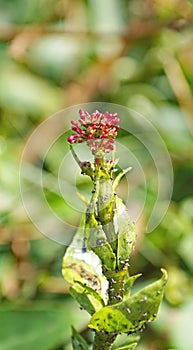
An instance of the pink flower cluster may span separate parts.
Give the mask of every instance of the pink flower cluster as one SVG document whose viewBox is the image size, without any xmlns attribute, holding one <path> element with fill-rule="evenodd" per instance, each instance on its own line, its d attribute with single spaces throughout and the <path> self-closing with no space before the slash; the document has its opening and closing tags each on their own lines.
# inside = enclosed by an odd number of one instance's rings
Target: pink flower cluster
<svg viewBox="0 0 193 350">
<path fill-rule="evenodd" d="M 104 153 L 108 153 L 114 149 L 114 141 L 118 131 L 120 127 L 118 126 L 119 120 L 117 117 L 117 113 L 110 114 L 109 112 L 101 113 L 97 110 L 90 114 L 86 111 L 81 110 L 79 111 L 80 117 L 79 121 L 72 120 L 72 130 L 77 132 L 68 137 L 68 142 L 71 144 L 77 143 L 81 143 L 86 141 L 91 150 L 94 155 L 100 155 Z"/>
</svg>

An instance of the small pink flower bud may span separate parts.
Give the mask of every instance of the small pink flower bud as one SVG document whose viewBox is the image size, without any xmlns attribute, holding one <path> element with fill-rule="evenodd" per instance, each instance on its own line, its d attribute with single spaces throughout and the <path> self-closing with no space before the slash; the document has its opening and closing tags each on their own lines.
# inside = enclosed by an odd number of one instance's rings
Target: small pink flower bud
<svg viewBox="0 0 193 350">
<path fill-rule="evenodd" d="M 77 125 L 78 124 L 77 121 L 73 120 L 71 120 L 71 124 L 73 125 Z"/>
<path fill-rule="evenodd" d="M 68 141 L 71 145 L 72 144 L 76 142 L 76 137 L 75 136 L 77 135 L 72 134 L 74 135 L 72 135 L 68 137 Z"/>
<path fill-rule="evenodd" d="M 79 110 L 80 118 L 78 121 L 74 120 L 71 121 L 72 129 L 76 134 L 69 136 L 68 141 L 70 144 L 76 143 L 80 143 L 86 141 L 92 152 L 95 156 L 104 153 L 109 153 L 114 148 L 113 143 L 119 129 L 119 125 L 117 125 L 119 121 L 117 117 L 117 113 L 112 114 L 108 112 L 101 113 L 97 110 L 90 114 L 87 111 Z"/>
</svg>

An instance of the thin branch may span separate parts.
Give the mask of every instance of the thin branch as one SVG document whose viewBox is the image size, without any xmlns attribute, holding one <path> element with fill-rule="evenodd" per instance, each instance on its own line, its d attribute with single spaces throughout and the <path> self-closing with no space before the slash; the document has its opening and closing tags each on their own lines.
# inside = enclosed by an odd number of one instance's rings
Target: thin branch
<svg viewBox="0 0 193 350">
<path fill-rule="evenodd" d="M 81 163 L 82 163 L 75 152 L 72 145 L 70 145 L 70 149 L 73 156 L 76 162 L 81 169 L 82 169 Z"/>
</svg>

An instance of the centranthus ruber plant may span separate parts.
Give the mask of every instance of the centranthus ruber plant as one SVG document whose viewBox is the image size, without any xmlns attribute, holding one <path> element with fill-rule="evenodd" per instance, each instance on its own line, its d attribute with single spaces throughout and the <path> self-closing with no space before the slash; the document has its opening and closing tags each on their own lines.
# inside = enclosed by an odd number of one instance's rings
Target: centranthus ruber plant
<svg viewBox="0 0 193 350">
<path fill-rule="evenodd" d="M 136 236 L 135 227 L 130 218 L 126 206 L 115 192 L 121 178 L 131 169 L 129 168 L 121 172 L 115 177 L 116 168 L 116 161 L 109 157 L 114 148 L 114 142 L 119 129 L 119 120 L 116 113 L 101 113 L 97 110 L 90 114 L 85 111 L 79 110 L 80 117 L 79 121 L 71 120 L 73 133 L 68 140 L 73 157 L 80 167 L 82 175 L 89 176 L 93 184 L 92 196 L 86 208 L 78 230 L 66 252 L 63 261 L 63 276 L 71 285 L 70 291 L 72 295 L 84 309 L 90 313 L 91 317 L 88 327 L 95 331 L 93 349 L 97 350 L 116 349 L 135 349 L 139 340 L 139 333 L 144 329 L 146 324 L 155 319 L 162 299 L 167 278 L 167 272 L 162 268 L 162 278 L 131 295 L 131 289 L 135 281 L 141 274 L 130 276 L 129 271 L 129 259 L 135 243 Z M 93 163 L 86 160 L 80 161 L 72 145 L 84 142 L 88 145 L 93 156 Z M 91 349 L 84 339 L 73 328 L 72 341 L 74 350 L 82 349 L 86 350 Z M 120 340 L 116 340 L 118 334 Z"/>
</svg>

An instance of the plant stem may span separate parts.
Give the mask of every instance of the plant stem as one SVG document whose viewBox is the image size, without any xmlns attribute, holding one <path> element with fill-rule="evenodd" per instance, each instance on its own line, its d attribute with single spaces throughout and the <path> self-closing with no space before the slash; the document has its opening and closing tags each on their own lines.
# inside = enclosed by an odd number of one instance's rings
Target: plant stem
<svg viewBox="0 0 193 350">
<path fill-rule="evenodd" d="M 112 349 L 112 346 L 115 340 L 116 336 L 116 335 L 112 333 L 107 333 L 109 334 L 102 332 L 96 332 L 95 337 L 94 345 L 93 350 L 103 350 Z"/>
<path fill-rule="evenodd" d="M 119 271 L 108 271 L 104 272 L 104 276 L 105 275 L 107 279 L 109 284 L 108 291 L 109 300 L 108 305 L 112 305 L 122 301 L 124 294 L 124 290 L 125 280 L 127 276 L 128 273 L 127 270 L 123 270 Z"/>
<path fill-rule="evenodd" d="M 121 301 L 123 299 L 125 279 L 127 274 L 127 270 L 123 270 L 119 271 L 104 271 L 104 275 L 105 275 L 109 283 L 108 293 L 109 297 L 109 300 L 108 305 L 112 305 L 117 303 Z M 112 349 L 112 346 L 116 338 L 117 334 L 111 333 L 100 332 L 96 332 L 95 337 L 93 350 L 103 350 Z"/>
</svg>

